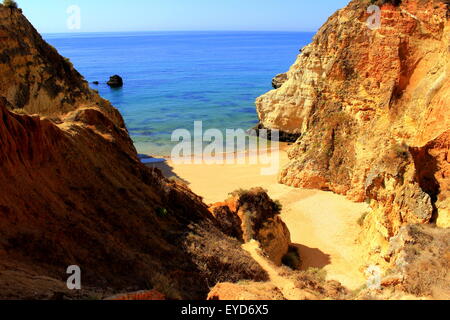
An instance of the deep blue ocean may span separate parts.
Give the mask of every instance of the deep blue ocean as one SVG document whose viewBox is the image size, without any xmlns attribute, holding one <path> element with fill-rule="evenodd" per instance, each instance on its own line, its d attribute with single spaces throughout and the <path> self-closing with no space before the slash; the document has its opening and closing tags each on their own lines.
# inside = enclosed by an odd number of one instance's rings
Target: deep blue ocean
<svg viewBox="0 0 450 320">
<path fill-rule="evenodd" d="M 64 56 L 70 59 L 78 71 L 90 82 L 99 81 L 100 85 L 91 85 L 92 89 L 97 89 L 102 96 L 110 101 L 122 113 L 131 136 L 139 152 L 149 154 L 168 155 L 172 146 L 176 144 L 171 142 L 171 134 L 175 129 L 184 128 L 192 131 L 194 121 L 202 119 L 204 129 L 212 128 L 225 129 L 249 129 L 258 123 L 254 102 L 256 98 L 271 89 L 271 80 L 278 73 L 286 72 L 295 60 L 300 49 L 311 41 L 313 33 L 275 32 L 142 32 L 134 33 L 45 34 L 44 38 Z M 110 76 L 116 74 L 122 76 L 125 84 L 122 89 L 111 89 L 106 84 Z"/>
</svg>

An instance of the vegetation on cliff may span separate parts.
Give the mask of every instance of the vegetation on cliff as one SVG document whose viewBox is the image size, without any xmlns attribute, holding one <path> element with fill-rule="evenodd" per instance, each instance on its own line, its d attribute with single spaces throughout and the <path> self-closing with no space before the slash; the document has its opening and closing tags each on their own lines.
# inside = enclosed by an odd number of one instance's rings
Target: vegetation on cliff
<svg viewBox="0 0 450 320">
<path fill-rule="evenodd" d="M 3 0 L 3 6 L 7 7 L 8 8 L 14 8 L 14 9 L 18 8 L 18 3 L 13 0 Z"/>
</svg>

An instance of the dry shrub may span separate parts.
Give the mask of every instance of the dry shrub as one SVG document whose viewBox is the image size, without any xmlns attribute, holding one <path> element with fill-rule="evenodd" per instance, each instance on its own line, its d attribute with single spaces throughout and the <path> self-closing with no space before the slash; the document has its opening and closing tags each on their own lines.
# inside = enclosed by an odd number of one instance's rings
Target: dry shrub
<svg viewBox="0 0 450 320">
<path fill-rule="evenodd" d="M 18 8 L 18 4 L 13 0 L 4 0 L 3 2 L 3 6 L 7 7 L 8 8 L 16 9 Z"/>
<path fill-rule="evenodd" d="M 268 275 L 260 266 L 257 262 L 252 259 L 250 255 L 241 248 L 241 243 L 237 240 L 230 237 L 226 236 L 217 229 L 212 230 L 208 230 L 201 226 L 190 226 L 191 232 L 186 235 L 184 242 L 185 250 L 190 254 L 202 277 L 210 288 L 221 282 L 229 282 L 234 283 L 243 280 L 264 281 L 268 281 Z"/>
<path fill-rule="evenodd" d="M 405 249 L 407 265 L 404 270 L 405 279 L 402 284 L 401 288 L 408 293 L 421 297 L 430 296 L 436 299 L 450 299 L 450 278 L 449 274 L 450 266 L 450 229 L 441 229 L 430 226 L 425 226 L 415 225 L 410 227 L 409 233 L 415 241 L 407 245 Z"/>
<path fill-rule="evenodd" d="M 346 300 L 352 298 L 352 293 L 338 282 L 336 281 L 326 281 L 326 271 L 323 269 L 311 268 L 306 271 L 292 271 L 291 269 L 285 268 L 282 274 L 283 276 L 291 278 L 294 282 L 296 287 L 302 290 L 306 290 L 311 292 L 316 295 L 323 300 L 329 299 L 336 300 Z"/>
</svg>

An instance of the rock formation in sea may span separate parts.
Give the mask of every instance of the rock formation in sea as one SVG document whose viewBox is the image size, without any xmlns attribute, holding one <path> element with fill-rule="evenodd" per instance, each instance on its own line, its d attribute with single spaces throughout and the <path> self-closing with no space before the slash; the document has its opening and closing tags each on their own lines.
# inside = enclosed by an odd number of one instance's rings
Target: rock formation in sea
<svg viewBox="0 0 450 320">
<path fill-rule="evenodd" d="M 123 78 L 118 75 L 114 75 L 113 77 L 112 75 L 107 83 L 107 85 L 108 85 L 113 88 L 118 88 L 123 87 Z"/>
<path fill-rule="evenodd" d="M 375 258 L 388 259 L 388 240 L 397 234 L 405 224 L 436 222 L 439 227 L 450 227 L 450 18 L 449 8 L 445 1 L 423 0 L 403 0 L 394 5 L 389 1 L 379 1 L 381 12 L 381 24 L 379 29 L 368 28 L 367 22 L 372 16 L 367 10 L 373 1 L 354 0 L 330 17 L 315 36 L 312 43 L 304 48 L 287 74 L 287 79 L 280 87 L 258 98 L 256 104 L 261 126 L 301 135 L 289 152 L 290 162 L 281 172 L 280 182 L 291 186 L 327 190 L 342 194 L 355 201 L 368 201 L 374 210 L 365 218 L 364 227 L 366 231 L 364 238 Z"/>
<path fill-rule="evenodd" d="M 0 6 L 0 298 L 8 299 L 83 298 L 101 298 L 120 293 L 155 289 L 169 299 L 205 299 L 210 287 L 219 282 L 268 279 L 265 271 L 242 249 L 239 241 L 224 234 L 202 200 L 183 185 L 165 179 L 158 170 L 151 170 L 141 163 L 119 112 L 90 88 L 88 84 L 66 59 L 45 42 L 20 11 Z M 82 291 L 69 291 L 66 286 L 67 268 L 73 264 L 81 268 Z"/>
</svg>

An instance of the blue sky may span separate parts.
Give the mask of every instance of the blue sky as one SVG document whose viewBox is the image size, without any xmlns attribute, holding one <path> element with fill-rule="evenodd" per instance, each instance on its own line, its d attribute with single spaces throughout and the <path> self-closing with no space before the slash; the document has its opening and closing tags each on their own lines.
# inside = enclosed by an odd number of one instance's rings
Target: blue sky
<svg viewBox="0 0 450 320">
<path fill-rule="evenodd" d="M 66 9 L 72 5 L 77 5 L 81 10 L 81 28 L 75 32 L 141 31 L 224 30 L 303 31 L 316 31 L 334 11 L 345 6 L 349 0 L 229 0 L 91 0 L 17 0 L 25 14 L 38 30 L 43 33 L 60 32 L 74 32 L 67 28 L 67 20 L 69 16 Z"/>
</svg>

